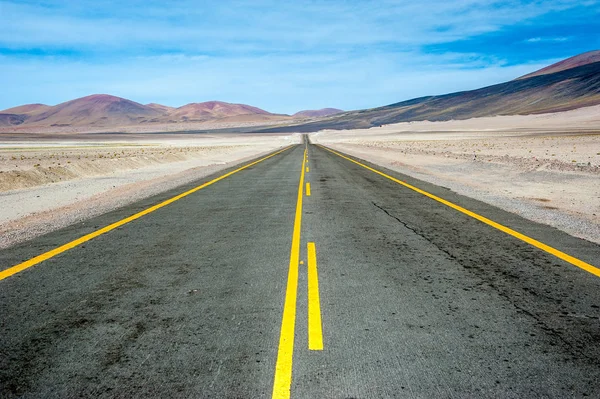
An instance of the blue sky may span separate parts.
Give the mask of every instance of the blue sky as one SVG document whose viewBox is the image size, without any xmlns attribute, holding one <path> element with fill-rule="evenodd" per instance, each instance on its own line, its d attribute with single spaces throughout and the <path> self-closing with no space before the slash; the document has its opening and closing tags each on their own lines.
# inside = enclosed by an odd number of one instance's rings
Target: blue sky
<svg viewBox="0 0 600 399">
<path fill-rule="evenodd" d="M 39 102 L 51 105 L 94 93 L 108 93 L 143 103 L 156 102 L 172 106 L 211 100 L 246 103 L 274 112 L 291 113 L 304 109 L 335 107 L 347 110 L 374 107 L 420 96 L 470 89 L 509 80 L 569 56 L 600 48 L 600 0 L 516 1 L 431 0 L 427 1 L 301 1 L 285 2 L 274 0 L 233 1 L 179 1 L 169 2 L 148 0 L 0 1 L 0 109 L 27 103 Z"/>
</svg>

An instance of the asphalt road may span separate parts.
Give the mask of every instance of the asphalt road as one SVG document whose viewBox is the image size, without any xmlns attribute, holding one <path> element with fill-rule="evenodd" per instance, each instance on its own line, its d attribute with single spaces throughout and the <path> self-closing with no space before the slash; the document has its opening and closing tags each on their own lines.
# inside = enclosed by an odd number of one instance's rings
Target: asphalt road
<svg viewBox="0 0 600 399">
<path fill-rule="evenodd" d="M 228 176 L 131 221 L 5 277 L 0 282 L 0 398 L 137 397 L 241 397 L 345 398 L 600 397 L 600 278 L 590 272 L 316 145 L 298 145 Z M 589 264 L 600 267 L 600 247 L 453 192 L 361 161 L 363 164 L 483 216 Z M 221 176 L 216 175 L 0 252 L 0 271 L 17 265 Z"/>
</svg>

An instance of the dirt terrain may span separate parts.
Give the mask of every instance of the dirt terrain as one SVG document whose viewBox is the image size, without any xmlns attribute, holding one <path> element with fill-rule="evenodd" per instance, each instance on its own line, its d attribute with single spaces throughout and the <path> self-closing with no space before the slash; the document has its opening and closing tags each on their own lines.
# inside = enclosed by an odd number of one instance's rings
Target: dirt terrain
<svg viewBox="0 0 600 399">
<path fill-rule="evenodd" d="M 540 115 L 487 117 L 461 121 L 400 123 L 371 129 L 319 132 L 310 135 L 311 140 L 453 190 L 529 218 L 561 229 L 574 235 L 598 242 L 600 233 L 600 108 L 596 106 L 566 112 Z M 111 134 L 0 134 L 0 232 L 3 238 L 0 246 L 6 246 L 89 217 L 190 181 L 289 144 L 300 142 L 300 134 L 147 134 L 139 133 Z"/>
</svg>

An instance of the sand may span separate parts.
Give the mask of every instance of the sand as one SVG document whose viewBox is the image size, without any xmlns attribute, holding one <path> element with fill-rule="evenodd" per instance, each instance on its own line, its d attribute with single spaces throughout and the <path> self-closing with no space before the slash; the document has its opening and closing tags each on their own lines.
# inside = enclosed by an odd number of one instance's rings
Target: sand
<svg viewBox="0 0 600 399">
<path fill-rule="evenodd" d="M 581 238 L 600 243 L 600 107 L 591 107 L 568 112 L 529 116 L 478 118 L 465 121 L 403 123 L 370 129 L 337 132 L 323 131 L 311 135 L 311 142 L 319 143 L 414 177 L 449 188 L 457 192 L 483 201 L 533 220 L 553 226 Z"/>
<path fill-rule="evenodd" d="M 216 136 L 203 135 L 191 137 L 154 136 L 149 139 L 96 142 L 92 141 L 42 141 L 0 142 L 0 240 L 0 247 L 4 248 L 26 240 L 89 218 L 192 181 L 291 144 L 300 142 L 300 135 L 222 135 Z"/>
<path fill-rule="evenodd" d="M 506 116 L 474 119 L 463 121 L 403 123 L 365 130 L 325 131 L 310 134 L 311 140 L 386 167 L 445 187 L 594 242 L 600 243 L 600 106 L 559 113 L 527 116 Z M 126 134 L 0 133 L 0 247 L 5 247 L 95 216 L 135 201 L 178 186 L 301 140 L 300 134 L 158 134 L 130 133 Z"/>
</svg>

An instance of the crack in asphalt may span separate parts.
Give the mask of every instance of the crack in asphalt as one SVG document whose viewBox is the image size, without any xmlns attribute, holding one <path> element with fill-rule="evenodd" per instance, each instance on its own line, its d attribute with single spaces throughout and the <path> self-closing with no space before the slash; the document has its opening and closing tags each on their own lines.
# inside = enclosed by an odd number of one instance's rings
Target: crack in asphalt
<svg viewBox="0 0 600 399">
<path fill-rule="evenodd" d="M 586 359 L 595 365 L 600 365 L 600 360 L 588 355 L 563 337 L 560 331 L 553 328 L 545 323 L 539 316 L 514 302 L 509 295 L 504 292 L 493 283 L 482 278 L 482 276 L 478 276 L 493 290 L 501 297 L 511 304 L 514 308 L 533 319 L 540 328 L 559 341 L 563 343 L 564 347 L 572 354 Z M 454 260 L 465 269 L 468 271 L 473 267 L 465 267 L 459 259 L 448 251 L 434 243 L 431 239 L 419 232 L 408 224 L 389 212 L 388 210 L 374 202 L 371 202 L 374 206 L 382 211 L 387 215 L 398 222 L 403 226 L 428 242 L 440 251 L 446 254 L 450 259 Z"/>
<path fill-rule="evenodd" d="M 423 238 L 428 239 L 422 235 L 413 228 L 411 227 L 406 223 L 400 219 L 393 215 L 386 209 L 374 202 L 371 203 L 377 208 L 381 210 L 385 213 L 390 217 L 394 219 L 404 226 L 406 228 L 410 230 L 417 235 Z"/>
</svg>

